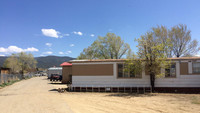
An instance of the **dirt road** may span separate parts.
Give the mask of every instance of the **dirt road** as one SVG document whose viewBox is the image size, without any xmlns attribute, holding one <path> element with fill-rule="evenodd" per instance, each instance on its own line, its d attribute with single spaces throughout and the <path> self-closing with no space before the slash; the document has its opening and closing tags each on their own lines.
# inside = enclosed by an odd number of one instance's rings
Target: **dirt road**
<svg viewBox="0 0 200 113">
<path fill-rule="evenodd" d="M 160 93 L 146 94 L 138 94 L 116 93 L 99 93 L 85 92 L 87 93 L 81 92 L 72 92 L 58 93 L 55 89 L 63 87 L 66 87 L 66 85 L 55 84 L 51 84 L 45 77 L 36 77 L 28 80 L 24 80 L 7 87 L 0 89 L 0 113 L 72 113 L 70 112 L 79 113 L 133 113 L 131 112 L 138 113 L 200 113 L 200 94 L 164 94 Z"/>
<path fill-rule="evenodd" d="M 36 77 L 28 80 L 24 80 L 7 87 L 0 89 L 0 112 L 3 113 L 71 113 L 72 111 L 67 104 L 62 98 L 58 92 L 54 90 L 57 88 L 56 85 L 49 84 L 49 81 L 45 79 L 47 78 L 45 77 Z"/>
</svg>

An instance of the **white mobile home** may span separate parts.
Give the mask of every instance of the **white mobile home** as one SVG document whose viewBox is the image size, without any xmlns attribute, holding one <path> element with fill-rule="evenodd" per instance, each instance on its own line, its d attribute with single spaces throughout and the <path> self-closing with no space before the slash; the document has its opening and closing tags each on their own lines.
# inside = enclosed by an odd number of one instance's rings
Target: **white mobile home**
<svg viewBox="0 0 200 113">
<path fill-rule="evenodd" d="M 150 87 L 150 78 L 149 74 L 146 72 L 144 67 L 142 74 L 139 76 L 134 75 L 130 73 L 123 72 L 123 64 L 125 60 L 119 59 L 106 59 L 104 60 L 77 60 L 71 61 L 72 65 L 72 86 L 75 87 L 103 87 L 118 88 L 122 87 L 125 88 L 136 87 L 134 88 Z M 161 69 L 161 73 L 165 73 L 167 70 L 170 74 L 167 74 L 161 78 L 157 78 L 155 81 L 155 90 L 160 91 L 168 91 L 172 92 L 181 91 L 179 92 L 186 91 L 196 91 L 200 92 L 200 57 L 184 57 L 180 58 L 173 58 L 169 59 L 173 62 L 173 64 L 170 69 Z"/>
</svg>

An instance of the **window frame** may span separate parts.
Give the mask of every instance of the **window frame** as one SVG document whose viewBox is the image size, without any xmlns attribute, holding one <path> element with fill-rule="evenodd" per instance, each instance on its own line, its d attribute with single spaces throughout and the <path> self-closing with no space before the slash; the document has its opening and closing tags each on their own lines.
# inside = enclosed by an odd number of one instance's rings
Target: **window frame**
<svg viewBox="0 0 200 113">
<path fill-rule="evenodd" d="M 126 63 L 117 63 L 117 76 L 118 79 L 142 79 L 142 74 L 141 72 L 141 76 L 138 76 L 134 75 L 134 77 L 131 77 L 130 70 L 128 73 L 128 77 L 125 77 L 124 74 L 125 73 L 124 68 L 124 64 Z M 119 77 L 119 67 L 118 69 L 119 66 L 118 65 L 121 64 L 123 65 L 122 69 L 123 67 L 122 77 Z"/>
<path fill-rule="evenodd" d="M 192 74 L 200 74 L 200 70 L 199 72 L 194 72 L 194 64 L 196 63 L 200 64 L 200 62 L 192 62 Z M 200 65 L 199 67 L 196 67 L 200 69 Z"/>
<path fill-rule="evenodd" d="M 169 72 L 170 70 L 169 76 L 166 76 L 166 72 L 167 68 L 165 68 L 165 74 L 164 72 L 165 76 L 164 74 L 165 78 L 176 78 L 177 75 L 176 70 L 177 70 L 176 67 L 176 63 L 174 63 L 170 64 Z M 171 66 L 174 65 L 175 67 L 175 71 L 174 69 L 175 73 L 175 76 L 172 76 L 171 73 L 171 68 L 172 70 Z"/>
</svg>

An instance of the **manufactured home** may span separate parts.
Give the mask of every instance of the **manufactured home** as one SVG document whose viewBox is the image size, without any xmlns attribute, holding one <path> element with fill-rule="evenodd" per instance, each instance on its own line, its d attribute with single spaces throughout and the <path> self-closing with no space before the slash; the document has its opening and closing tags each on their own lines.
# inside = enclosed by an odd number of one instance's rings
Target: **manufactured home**
<svg viewBox="0 0 200 113">
<path fill-rule="evenodd" d="M 83 87 L 81 88 L 88 87 L 95 87 L 106 88 L 110 91 L 110 88 L 122 88 L 126 89 L 131 88 L 149 88 L 151 87 L 150 82 L 150 77 L 147 71 L 145 71 L 145 66 L 144 68 L 141 74 L 142 75 L 135 75 L 130 72 L 124 72 L 124 64 L 125 60 L 121 59 L 104 59 L 100 60 L 73 60 L 69 62 L 72 63 L 71 74 L 72 72 L 72 83 L 71 87 Z M 170 69 L 160 69 L 161 73 L 166 73 L 164 76 L 155 80 L 155 90 L 163 92 L 167 91 L 170 92 L 195 92 L 200 92 L 200 57 L 183 57 L 179 58 L 170 58 L 172 64 Z"/>
</svg>

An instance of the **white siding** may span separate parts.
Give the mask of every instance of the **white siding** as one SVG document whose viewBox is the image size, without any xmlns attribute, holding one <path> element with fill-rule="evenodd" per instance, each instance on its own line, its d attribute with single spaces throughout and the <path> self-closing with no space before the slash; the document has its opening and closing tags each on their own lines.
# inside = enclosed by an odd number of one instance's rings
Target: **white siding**
<svg viewBox="0 0 200 113">
<path fill-rule="evenodd" d="M 92 75 L 88 76 L 72 76 L 72 82 L 73 86 L 83 86 L 81 87 L 88 86 L 102 86 L 119 87 L 126 87 L 124 86 L 130 87 L 134 87 L 132 86 L 138 87 L 142 87 L 146 86 L 149 87 L 150 85 L 149 76 L 145 76 L 145 75 L 144 71 L 142 74 L 142 78 L 128 79 L 118 79 L 117 76 L 117 63 L 109 62 L 111 63 L 105 63 L 108 64 L 113 64 L 113 76 L 90 76 Z M 90 64 L 95 64 L 93 63 L 87 63 Z"/>
<path fill-rule="evenodd" d="M 142 72 L 142 78 L 128 79 L 121 79 L 117 78 L 117 63 L 115 62 L 108 62 L 102 64 L 115 64 L 113 66 L 113 76 L 98 76 L 94 75 L 94 76 L 89 75 L 91 76 L 84 75 L 86 76 L 81 76 L 73 75 L 72 78 L 72 85 L 75 86 L 82 86 L 80 87 L 89 86 L 94 86 L 101 87 L 99 86 L 106 87 L 104 86 L 111 87 L 146 87 L 150 86 L 150 80 L 149 75 L 145 75 L 145 72 Z M 176 62 L 176 78 L 157 78 L 155 81 L 155 87 L 200 87 L 200 75 L 180 75 L 180 67 L 179 62 Z M 101 64 L 103 63 L 85 63 L 81 65 L 88 64 Z M 161 69 L 162 72 L 165 72 L 163 71 L 165 70 Z M 73 63 L 73 65 L 77 65 L 77 64 Z"/>
<path fill-rule="evenodd" d="M 192 74 L 192 62 L 188 62 L 188 68 L 189 74 Z"/>
<path fill-rule="evenodd" d="M 178 62 L 176 62 L 176 78 L 159 78 L 155 80 L 155 87 L 200 87 L 200 75 L 180 75 L 180 63 Z M 188 67 L 189 67 L 192 65 L 188 63 Z"/>
</svg>

